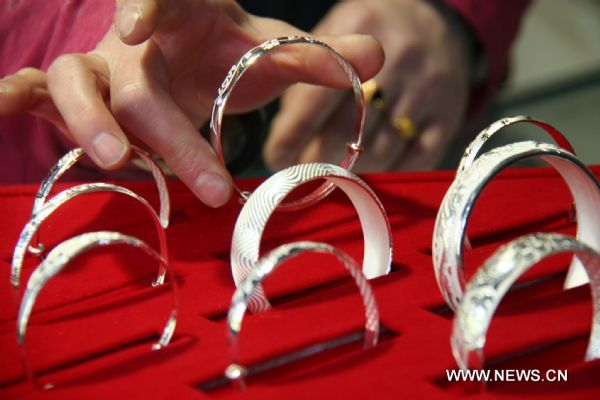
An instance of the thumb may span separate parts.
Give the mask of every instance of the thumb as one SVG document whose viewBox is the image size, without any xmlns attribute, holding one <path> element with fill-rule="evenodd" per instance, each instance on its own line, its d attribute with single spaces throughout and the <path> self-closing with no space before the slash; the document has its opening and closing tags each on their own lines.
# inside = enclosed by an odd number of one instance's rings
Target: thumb
<svg viewBox="0 0 600 400">
<path fill-rule="evenodd" d="M 165 20 L 168 16 L 174 12 L 176 3 L 181 0 L 174 1 L 172 0 L 122 0 L 117 2 L 117 8 L 114 20 L 114 25 L 117 33 L 123 43 L 131 45 L 139 44 L 150 38 L 150 37 L 157 29 L 161 21 Z"/>
</svg>

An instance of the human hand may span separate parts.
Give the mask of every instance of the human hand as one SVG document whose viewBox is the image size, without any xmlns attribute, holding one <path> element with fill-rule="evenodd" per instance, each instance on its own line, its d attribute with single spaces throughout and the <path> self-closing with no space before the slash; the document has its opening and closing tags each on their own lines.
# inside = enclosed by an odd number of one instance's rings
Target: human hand
<svg viewBox="0 0 600 400">
<path fill-rule="evenodd" d="M 50 67 L 47 73 L 29 68 L 7 77 L 0 82 L 7 90 L 0 100 L 0 112 L 5 115 L 28 111 L 47 119 L 59 126 L 71 139 L 82 147 L 100 167 L 108 169 L 118 168 L 127 160 L 130 140 L 143 142 L 162 157 L 173 172 L 179 176 L 205 204 L 218 207 L 226 202 L 232 191 L 231 178 L 211 149 L 198 132 L 198 128 L 207 120 L 214 96 L 229 67 L 250 48 L 270 38 L 303 33 L 284 22 L 248 15 L 232 0 L 125 0 L 119 2 L 114 24 L 94 50 L 86 54 L 70 54 L 59 57 Z M 228 104 L 229 112 L 240 112 L 255 108 L 267 102 L 292 83 L 300 81 L 335 87 L 348 87 L 345 75 L 327 51 L 311 46 L 290 46 L 261 59 L 245 76 Z M 340 37 L 320 37 L 349 60 L 363 80 L 373 76 L 384 62 L 380 44 L 371 37 L 360 35 L 347 35 Z"/>
<path fill-rule="evenodd" d="M 375 78 L 384 95 L 387 109 L 384 115 L 372 108 L 368 110 L 365 126 L 364 152 L 358 160 L 355 169 L 362 172 L 405 169 L 431 169 L 436 165 L 461 125 L 468 102 L 468 59 L 462 39 L 448 22 L 427 0 L 346 0 L 338 3 L 315 29 L 314 33 L 340 35 L 352 33 L 372 34 L 382 43 L 386 56 L 386 63 Z M 341 159 L 352 130 L 352 100 L 339 91 L 299 83 L 288 89 L 282 98 L 280 110 L 273 122 L 263 155 L 268 165 L 275 170 L 298 162 L 321 161 L 336 161 Z M 408 144 L 386 120 L 393 116 L 404 116 L 413 120 L 418 135 Z"/>
</svg>

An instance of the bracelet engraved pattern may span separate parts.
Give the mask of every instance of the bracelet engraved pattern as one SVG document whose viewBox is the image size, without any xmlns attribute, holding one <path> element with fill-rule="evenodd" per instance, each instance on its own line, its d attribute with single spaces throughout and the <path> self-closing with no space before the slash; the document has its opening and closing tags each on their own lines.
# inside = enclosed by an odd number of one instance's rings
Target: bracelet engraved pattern
<svg viewBox="0 0 600 400">
<path fill-rule="evenodd" d="M 83 148 L 75 148 L 64 154 L 49 171 L 48 175 L 42 182 L 36 194 L 31 213 L 32 220 L 46 202 L 52 188 L 58 179 L 85 155 Z M 148 153 L 132 144 L 131 149 L 140 159 L 144 161 L 152 175 L 156 183 L 160 201 L 160 209 L 158 214 L 161 226 L 165 229 L 169 226 L 170 204 L 169 195 L 164 175 L 160 168 Z M 28 248 L 28 252 L 37 255 L 42 255 L 45 246 L 37 242 L 37 235 L 32 239 L 32 243 Z"/>
<path fill-rule="evenodd" d="M 354 131 L 351 141 L 347 143 L 347 152 L 339 166 L 351 170 L 358 156 L 362 151 L 362 136 L 364 123 L 365 105 L 360 79 L 351 64 L 341 55 L 328 45 L 316 39 L 303 36 L 287 36 L 269 40 L 249 50 L 236 64 L 232 66 L 218 91 L 218 95 L 214 101 L 211 116 L 210 126 L 211 130 L 211 142 L 222 164 L 225 165 L 221 142 L 222 119 L 228 99 L 237 83 L 242 76 L 259 58 L 277 48 L 293 44 L 318 46 L 329 51 L 343 69 L 352 85 L 356 104 L 355 109 L 355 115 Z M 334 188 L 334 184 L 324 184 L 313 192 L 297 200 L 279 205 L 282 209 L 290 210 L 304 208 L 317 202 L 329 194 Z M 242 191 L 234 184 L 235 188 L 242 200 L 247 201 L 250 193 Z"/>
<path fill-rule="evenodd" d="M 437 215 L 433 235 L 432 252 L 435 275 L 439 287 L 448 305 L 455 311 L 462 298 L 465 281 L 463 265 L 462 248 L 468 218 L 478 196 L 488 182 L 503 169 L 520 160 L 533 157 L 540 158 L 555 168 L 562 176 L 569 187 L 575 201 L 577 214 L 585 217 L 579 218 L 577 229 L 577 238 L 593 248 L 600 249 L 600 226 L 597 222 L 600 216 L 600 186 L 593 173 L 572 154 L 551 144 L 526 141 L 511 144 L 491 150 L 475 160 L 472 166 L 458 175 L 450 187 L 443 200 Z M 568 287 L 586 283 L 585 273 L 578 260 L 574 258 L 567 280 Z"/>
<path fill-rule="evenodd" d="M 226 369 L 225 375 L 230 379 L 243 380 L 246 368 L 237 363 L 239 354 L 238 343 L 238 337 L 241 330 L 244 315 L 253 294 L 257 289 L 262 281 L 278 267 L 287 260 L 306 252 L 314 252 L 330 254 L 336 257 L 348 271 L 356 283 L 362 298 L 365 309 L 365 330 L 364 347 L 368 348 L 377 345 L 379 330 L 379 313 L 373 292 L 368 282 L 363 275 L 360 268 L 352 258 L 342 251 L 325 243 L 307 242 L 295 242 L 283 245 L 273 250 L 259 260 L 256 266 L 238 287 L 233 296 L 227 319 L 230 351 L 233 363 Z M 240 385 L 245 386 L 242 380 Z"/>
<path fill-rule="evenodd" d="M 364 245 L 363 272 L 368 280 L 388 273 L 391 267 L 392 251 L 391 231 L 388 219 L 384 209 L 378 198 L 365 182 L 350 172 L 340 167 L 329 164 L 315 163 L 313 164 L 301 164 L 287 168 L 275 174 L 261 184 L 249 198 L 238 216 L 234 230 L 231 248 L 231 269 L 236 286 L 240 285 L 256 265 L 259 258 L 260 243 L 266 223 L 281 201 L 295 188 L 307 182 L 321 178 L 325 178 L 346 193 L 357 211 L 363 231 Z M 253 313 L 270 307 L 261 285 L 259 286 L 250 300 L 249 308 Z"/>
<path fill-rule="evenodd" d="M 51 250 L 46 258 L 34 271 L 30 277 L 20 305 L 17 322 L 17 342 L 20 346 L 23 363 L 28 379 L 36 386 L 42 388 L 36 381 L 35 376 L 28 359 L 25 344 L 28 321 L 37 297 L 40 292 L 49 280 L 62 271 L 70 261 L 88 250 L 102 246 L 123 244 L 141 249 L 145 253 L 160 263 L 161 267 L 169 276 L 172 292 L 173 305 L 159 340 L 152 345 L 152 350 L 157 350 L 167 346 L 173 335 L 176 326 L 178 305 L 178 287 L 173 270 L 165 258 L 164 258 L 144 242 L 136 238 L 115 232 L 100 231 L 82 234 L 64 241 Z M 49 388 L 53 386 L 47 384 L 43 388 Z"/>
<path fill-rule="evenodd" d="M 468 146 L 462 156 L 457 171 L 457 175 L 461 174 L 464 170 L 469 168 L 472 165 L 481 149 L 488 140 L 504 128 L 519 123 L 528 123 L 542 128 L 556 143 L 559 147 L 573 154 L 576 154 L 570 143 L 562 133 L 552 126 L 531 116 L 516 116 L 512 117 L 503 118 L 493 123 L 480 132 Z"/>
<path fill-rule="evenodd" d="M 61 192 L 44 203 L 37 211 L 30 221 L 24 226 L 14 250 L 10 275 L 11 283 L 15 288 L 19 286 L 19 282 L 22 265 L 29 244 L 38 231 L 40 225 L 57 209 L 70 200 L 81 195 L 108 191 L 123 194 L 132 198 L 139 202 L 145 207 L 152 218 L 158 235 L 161 257 L 168 260 L 166 235 L 159 218 L 154 209 L 145 199 L 130 190 L 123 187 L 105 183 L 91 183 L 89 184 L 83 184 L 72 187 Z M 162 284 L 166 271 L 161 265 L 155 284 L 156 285 Z"/>
<path fill-rule="evenodd" d="M 546 258 L 559 253 L 570 252 L 576 254 L 583 264 L 590 278 L 593 307 L 593 317 L 590 338 L 584 360 L 592 360 L 600 357 L 600 253 L 583 243 L 568 236 L 555 234 L 538 233 L 519 238 L 498 249 L 477 272 L 467 286 L 464 297 L 457 310 L 453 323 L 451 342 L 453 355 L 461 369 L 480 369 L 484 367 L 483 349 L 485 344 L 487 332 L 493 316 L 500 302 L 515 281 L 534 265 Z"/>
</svg>

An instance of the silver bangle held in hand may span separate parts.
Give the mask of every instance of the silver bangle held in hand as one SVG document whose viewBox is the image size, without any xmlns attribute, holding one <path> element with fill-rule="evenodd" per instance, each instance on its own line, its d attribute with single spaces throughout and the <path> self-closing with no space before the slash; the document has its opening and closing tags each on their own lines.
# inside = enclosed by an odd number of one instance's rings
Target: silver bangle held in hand
<svg viewBox="0 0 600 400">
<path fill-rule="evenodd" d="M 217 96 L 214 101 L 211 116 L 210 126 L 211 130 L 211 143 L 222 164 L 225 165 L 221 144 L 221 134 L 223 114 L 229 97 L 238 81 L 247 70 L 261 57 L 273 50 L 285 46 L 295 44 L 314 45 L 326 49 L 332 54 L 343 69 L 352 85 L 356 105 L 354 131 L 351 141 L 347 143 L 347 153 L 339 165 L 343 168 L 351 170 L 358 156 L 362 150 L 362 137 L 364 122 L 365 104 L 360 79 L 351 64 L 335 50 L 325 43 L 313 38 L 302 36 L 288 36 L 266 41 L 250 50 L 242 56 L 238 63 L 232 66 L 220 87 Z M 295 201 L 278 205 L 283 209 L 299 209 L 315 203 L 329 194 L 335 187 L 331 184 L 324 184 L 313 192 Z M 234 184 L 235 189 L 243 200 L 247 200 L 250 193 L 242 191 Z"/>
<path fill-rule="evenodd" d="M 468 218 L 476 200 L 483 188 L 501 171 L 515 162 L 528 158 L 540 158 L 552 166 L 561 174 L 568 186 L 575 201 L 577 213 L 580 217 L 577 228 L 577 238 L 593 248 L 600 249 L 600 226 L 597 222 L 600 217 L 600 185 L 593 174 L 571 153 L 552 144 L 526 141 L 511 144 L 491 150 L 475 160 L 472 166 L 458 175 L 445 195 L 436 218 L 433 237 L 432 252 L 435 276 L 439 287 L 448 305 L 455 311 L 462 299 L 465 282 L 462 252 Z M 567 279 L 566 287 L 586 283 L 585 274 L 578 260 L 574 257 Z"/>
<path fill-rule="evenodd" d="M 593 305 L 593 312 L 591 332 L 585 358 L 589 361 L 600 357 L 600 253 L 583 243 L 568 236 L 555 234 L 538 233 L 519 238 L 498 249 L 476 273 L 466 287 L 464 297 L 457 309 L 453 324 L 451 343 L 453 355 L 461 369 L 482 369 L 484 365 L 483 350 L 489 325 L 499 303 L 515 281 L 534 265 L 546 258 L 559 253 L 572 252 L 581 260 L 590 279 Z"/>
<path fill-rule="evenodd" d="M 230 351 L 233 363 L 226 369 L 225 375 L 232 380 L 239 380 L 243 388 L 245 385 L 243 380 L 247 370 L 237 363 L 239 354 L 238 339 L 246 309 L 253 294 L 263 280 L 285 261 L 296 256 L 306 252 L 315 252 L 333 255 L 340 261 L 352 276 L 360 292 L 365 309 L 365 330 L 364 347 L 369 348 L 377 344 L 379 332 L 379 316 L 378 309 L 373 292 L 368 282 L 362 273 L 360 268 L 352 258 L 342 251 L 325 243 L 307 242 L 296 242 L 283 245 L 273 250 L 258 261 L 255 267 L 246 278 L 238 287 L 233 296 L 227 319 Z"/>
<path fill-rule="evenodd" d="M 25 371 L 29 380 L 38 387 L 33 370 L 28 360 L 25 345 L 25 340 L 29 318 L 37 297 L 40 292 L 49 280 L 62 271 L 69 262 L 81 254 L 91 249 L 101 246 L 123 244 L 138 248 L 160 263 L 162 268 L 169 274 L 173 298 L 173 305 L 159 340 L 152 345 L 152 350 L 157 350 L 168 345 L 173 335 L 176 326 L 178 305 L 178 287 L 173 270 L 166 260 L 159 254 L 144 242 L 136 238 L 115 232 L 101 231 L 82 234 L 64 241 L 51 250 L 46 258 L 34 271 L 30 277 L 20 305 L 17 322 L 17 342 L 20 347 Z M 45 385 L 45 389 L 53 386 Z"/>
<path fill-rule="evenodd" d="M 323 178 L 335 185 L 347 194 L 357 212 L 362 226 L 364 242 L 363 273 L 368 280 L 388 273 L 391 267 L 392 251 L 391 231 L 388 219 L 384 209 L 378 198 L 365 182 L 347 170 L 335 165 L 320 163 L 302 164 L 289 167 L 273 175 L 260 185 L 249 198 L 239 214 L 234 230 L 231 249 L 231 268 L 236 287 L 242 283 L 258 262 L 261 238 L 267 222 L 281 201 L 293 190 L 304 183 Z M 269 304 L 261 285 L 259 286 L 250 300 L 249 308 L 253 313 L 269 308 Z"/>
</svg>

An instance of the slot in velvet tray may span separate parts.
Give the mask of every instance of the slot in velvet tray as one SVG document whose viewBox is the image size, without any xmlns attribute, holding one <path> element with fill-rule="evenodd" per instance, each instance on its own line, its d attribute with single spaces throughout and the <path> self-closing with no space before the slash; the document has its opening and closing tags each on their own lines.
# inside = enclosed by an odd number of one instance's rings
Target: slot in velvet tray
<svg viewBox="0 0 600 400">
<path fill-rule="evenodd" d="M 431 261 L 431 235 L 438 206 L 453 177 L 453 172 L 368 175 L 364 177 L 380 198 L 389 215 L 394 241 L 393 273 L 372 281 L 385 331 L 379 346 L 363 352 L 360 340 L 249 378 L 246 391 L 230 385 L 208 391 L 206 385 L 222 374 L 229 361 L 225 335 L 225 317 L 234 288 L 228 261 L 232 231 L 240 206 L 236 198 L 219 210 L 205 208 L 180 182 L 171 182 L 172 224 L 167 230 L 171 260 L 180 284 L 180 313 L 176 332 L 170 347 L 154 353 L 149 350 L 166 319 L 170 305 L 169 289 L 149 287 L 158 267 L 139 253 L 122 247 L 95 251 L 77 261 L 46 286 L 36 304 L 27 334 L 28 354 L 41 382 L 53 382 L 57 388 L 44 392 L 34 390 L 25 380 L 16 343 L 15 322 L 19 295 L 9 285 L 9 270 L 13 247 L 29 215 L 36 185 L 0 186 L 0 398 L 187 398 L 193 399 L 370 398 L 455 398 L 465 396 L 475 399 L 529 398 L 536 394 L 551 399 L 596 398 L 600 395 L 600 362 L 582 362 L 591 323 L 591 304 L 588 286 L 562 292 L 561 287 L 569 257 L 556 257 L 532 269 L 506 298 L 491 326 L 485 353 L 490 369 L 568 369 L 568 382 L 493 383 L 480 392 L 465 384 L 448 382 L 445 370 L 458 368 L 451 355 L 449 340 L 452 318 L 436 286 Z M 265 290 L 275 306 L 269 312 L 246 316 L 240 338 L 241 360 L 248 365 L 264 362 L 321 342 L 346 337 L 361 331 L 364 318 L 359 294 L 343 268 L 327 256 L 307 255 L 287 264 L 265 281 Z M 527 232 L 544 231 L 574 234 L 576 227 L 565 220 L 572 199 L 562 179 L 550 169 L 512 169 L 499 175 L 477 200 L 468 231 L 474 248 L 464 254 L 467 278 L 501 244 Z M 132 200 L 113 194 L 97 194 L 79 197 L 60 209 L 40 229 L 40 240 L 50 246 L 80 232 L 110 229 L 137 236 L 156 246 L 157 239 L 152 222 L 144 209 Z M 311 240 L 328 242 L 362 259 L 361 226 L 349 201 L 339 190 L 322 202 L 303 211 L 275 213 L 268 225 L 263 240 L 263 251 L 288 241 Z M 159 204 L 153 182 L 120 183 Z M 29 257 L 23 265 L 22 287 L 36 263 Z M 239 183 L 245 188 L 256 187 L 258 180 L 244 180 Z M 56 191 L 71 186 L 60 182 Z"/>
</svg>

